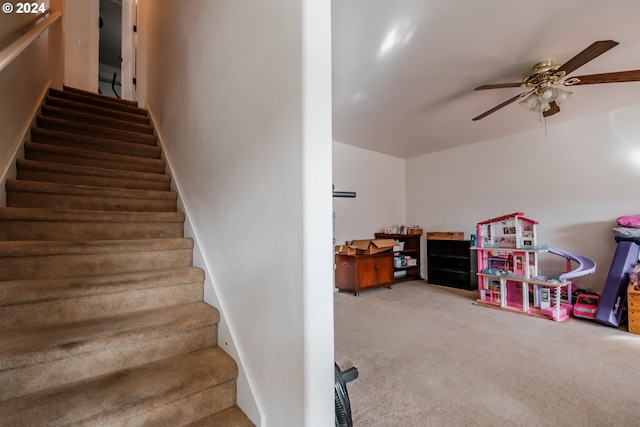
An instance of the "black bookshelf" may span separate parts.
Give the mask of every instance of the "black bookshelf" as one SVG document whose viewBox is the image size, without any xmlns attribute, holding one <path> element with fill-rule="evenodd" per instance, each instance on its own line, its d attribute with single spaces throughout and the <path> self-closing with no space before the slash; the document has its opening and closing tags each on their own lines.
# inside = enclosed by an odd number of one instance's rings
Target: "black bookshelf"
<svg viewBox="0 0 640 427">
<path fill-rule="evenodd" d="M 427 280 L 429 283 L 462 289 L 469 290 L 473 290 L 477 289 L 477 256 L 476 251 L 470 250 L 470 240 L 443 240 L 427 239 Z"/>
</svg>

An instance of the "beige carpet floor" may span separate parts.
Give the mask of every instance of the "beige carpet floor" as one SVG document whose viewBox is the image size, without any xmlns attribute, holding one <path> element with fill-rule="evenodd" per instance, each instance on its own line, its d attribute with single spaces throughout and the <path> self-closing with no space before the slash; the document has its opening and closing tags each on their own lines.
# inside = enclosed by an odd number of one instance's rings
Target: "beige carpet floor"
<svg viewBox="0 0 640 427">
<path fill-rule="evenodd" d="M 359 377 L 347 384 L 355 427 L 469 426 L 640 426 L 640 336 L 626 332 L 626 327 L 615 329 L 585 320 L 573 318 L 563 323 L 473 305 L 476 293 L 432 285 L 421 280 L 396 284 L 393 289 L 383 288 L 361 293 L 357 298 L 348 293 L 335 293 L 335 358 L 342 371 L 354 365 L 359 371 Z"/>
</svg>

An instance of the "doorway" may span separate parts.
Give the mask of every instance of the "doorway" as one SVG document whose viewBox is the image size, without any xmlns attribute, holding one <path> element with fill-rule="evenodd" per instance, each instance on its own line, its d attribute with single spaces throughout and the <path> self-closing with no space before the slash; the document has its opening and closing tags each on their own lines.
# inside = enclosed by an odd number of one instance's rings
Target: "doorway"
<svg viewBox="0 0 640 427">
<path fill-rule="evenodd" d="M 99 7 L 99 82 L 98 87 L 101 94 L 113 97 L 131 100 L 135 99 L 136 29 L 137 0 L 100 0 Z"/>
</svg>

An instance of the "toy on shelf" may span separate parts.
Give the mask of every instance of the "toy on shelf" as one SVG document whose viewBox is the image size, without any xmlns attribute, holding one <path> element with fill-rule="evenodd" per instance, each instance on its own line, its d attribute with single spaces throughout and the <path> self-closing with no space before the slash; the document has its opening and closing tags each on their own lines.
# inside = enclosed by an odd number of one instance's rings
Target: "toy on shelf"
<svg viewBox="0 0 640 427">
<path fill-rule="evenodd" d="M 522 212 L 517 212 L 477 223 L 477 246 L 471 249 L 478 250 L 478 304 L 496 307 L 535 316 L 548 317 L 556 321 L 566 320 L 572 313 L 572 278 L 595 272 L 595 262 L 583 256 L 541 245 L 537 241 L 537 228 L 538 222 L 524 217 Z M 539 273 L 539 253 L 548 253 L 564 257 L 567 261 L 567 272 L 556 278 L 549 278 Z M 578 262 L 578 268 L 571 271 L 571 262 Z"/>
</svg>

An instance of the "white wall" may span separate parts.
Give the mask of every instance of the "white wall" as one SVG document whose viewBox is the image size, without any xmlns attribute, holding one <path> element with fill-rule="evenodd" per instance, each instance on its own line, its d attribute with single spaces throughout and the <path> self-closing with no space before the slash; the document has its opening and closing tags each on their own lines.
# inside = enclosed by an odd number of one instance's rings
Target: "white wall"
<svg viewBox="0 0 640 427">
<path fill-rule="evenodd" d="M 575 279 L 580 287 L 602 290 L 616 247 L 611 230 L 619 215 L 640 214 L 637 185 L 640 178 L 640 104 L 631 107 L 567 124 L 549 127 L 547 136 L 542 128 L 532 131 L 414 158 L 407 160 L 408 221 L 424 224 L 429 231 L 455 230 L 465 231 L 467 239 L 479 221 L 522 210 L 527 217 L 539 221 L 539 243 L 577 253 L 593 259 L 598 263 L 596 274 Z M 543 266 L 553 270 L 563 270 L 562 258 L 547 255 Z"/>
<path fill-rule="evenodd" d="M 62 54 L 62 20 L 58 19 L 55 23 L 9 64 L 0 74 L 0 206 L 6 206 L 5 181 L 16 177 L 15 159 L 23 157 L 22 142 L 27 139 L 32 120 L 38 109 L 47 89 L 51 85 L 61 85 L 60 77 L 63 65 Z M 14 13 L 0 13 L 0 50 L 4 49 L 33 27 L 33 16 Z M 52 1 L 50 7 L 60 11 L 61 1 Z M 50 3 L 45 1 L 46 7 Z"/>
<path fill-rule="evenodd" d="M 192 229 L 198 247 L 195 263 L 207 268 L 206 300 L 222 310 L 219 344 L 241 364 L 237 401 L 258 426 L 324 426 L 333 424 L 333 323 L 331 227 L 331 206 L 330 3 L 307 0 L 271 0 L 260 2 L 216 1 L 164 2 L 141 0 L 139 6 L 140 99 L 144 99 L 156 124 Z"/>
<path fill-rule="evenodd" d="M 64 23 L 65 29 L 65 66 L 64 81 L 66 85 L 98 93 L 99 45 L 99 0 L 65 0 L 65 19 Z"/>
<path fill-rule="evenodd" d="M 357 193 L 357 198 L 333 198 L 333 207 L 336 214 L 336 227 L 334 236 L 338 245 L 348 240 L 373 238 L 375 232 L 380 232 L 386 227 L 406 223 L 406 201 L 405 160 L 333 141 L 333 181 L 336 191 L 353 191 Z"/>
</svg>

